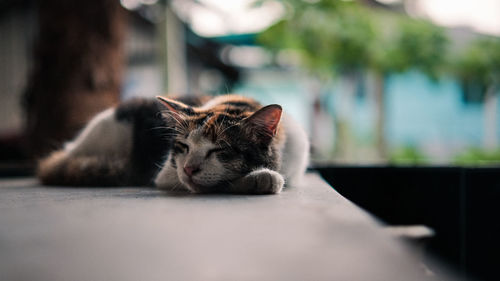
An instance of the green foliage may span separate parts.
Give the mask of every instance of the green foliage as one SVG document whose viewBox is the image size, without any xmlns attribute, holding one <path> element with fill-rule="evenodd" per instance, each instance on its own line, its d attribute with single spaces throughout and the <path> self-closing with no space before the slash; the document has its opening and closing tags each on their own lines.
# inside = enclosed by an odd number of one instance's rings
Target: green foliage
<svg viewBox="0 0 500 281">
<path fill-rule="evenodd" d="M 303 1 L 279 1 L 286 3 L 288 13 L 285 19 L 272 26 L 258 37 L 260 43 L 274 50 L 279 49 L 295 49 L 301 53 L 305 65 L 311 70 L 315 72 L 332 74 L 332 72 L 347 72 L 354 71 L 366 65 L 369 60 L 370 52 L 370 43 L 374 36 L 373 30 L 366 10 L 359 7 L 357 3 L 331 0 L 323 0 L 312 3 Z"/>
<path fill-rule="evenodd" d="M 287 13 L 284 19 L 262 33 L 258 38 L 259 42 L 273 50 L 286 49 L 295 49 L 301 53 L 305 64 L 308 68 L 316 72 L 327 74 L 353 72 L 363 68 L 371 68 L 383 73 L 404 71 L 410 68 L 416 68 L 435 78 L 439 71 L 440 66 L 444 63 L 447 45 L 447 39 L 442 29 L 424 21 L 416 20 L 390 13 L 366 8 L 355 2 L 348 2 L 336 0 L 304 1 L 298 0 L 280 0 L 286 8 Z"/>
<path fill-rule="evenodd" d="M 464 152 L 457 155 L 452 163 L 459 165 L 500 165 L 500 150 L 489 151 L 477 148 L 470 148 Z"/>
<path fill-rule="evenodd" d="M 389 41 L 392 46 L 387 46 L 388 54 L 384 61 L 381 62 L 386 71 L 392 71 L 399 72 L 407 70 L 411 68 L 417 69 L 428 75 L 432 78 L 437 78 L 441 68 L 445 62 L 445 57 L 448 41 L 447 37 L 442 29 L 428 22 L 410 19 L 398 20 L 398 26 L 393 39 Z"/>
<path fill-rule="evenodd" d="M 295 43 L 296 39 L 289 31 L 289 27 L 290 23 L 286 20 L 281 20 L 270 27 L 264 32 L 258 35 L 257 39 L 259 43 L 263 44 L 265 46 L 269 49 L 273 51 L 278 51 L 282 49 L 286 49 L 289 48 L 294 49 L 298 48 L 299 43 Z"/>
<path fill-rule="evenodd" d="M 454 67 L 454 72 L 461 81 L 463 89 L 466 95 L 473 95 L 480 96 L 479 100 L 482 100 L 487 87 L 500 83 L 500 39 L 496 38 L 481 38 L 474 41 L 460 54 L 453 65 Z"/>
<path fill-rule="evenodd" d="M 406 146 L 400 148 L 393 151 L 389 158 L 389 162 L 392 164 L 403 165 L 422 165 L 427 163 L 428 161 L 427 157 L 415 146 Z"/>
</svg>

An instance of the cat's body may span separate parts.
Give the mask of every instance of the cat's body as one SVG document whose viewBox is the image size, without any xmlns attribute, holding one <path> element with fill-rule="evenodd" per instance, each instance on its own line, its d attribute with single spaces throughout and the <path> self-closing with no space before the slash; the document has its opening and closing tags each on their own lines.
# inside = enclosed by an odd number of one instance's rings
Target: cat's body
<svg viewBox="0 0 500 281">
<path fill-rule="evenodd" d="M 157 187 L 167 189 L 186 189 L 193 192 L 272 193 L 280 192 L 285 181 L 289 185 L 297 185 L 306 169 L 309 146 L 305 132 L 288 116 L 282 114 L 280 105 L 272 105 L 263 107 L 252 99 L 232 95 L 216 97 L 210 100 L 198 99 L 179 101 L 161 99 L 161 103 L 155 100 L 144 99 L 124 103 L 116 108 L 109 109 L 94 117 L 76 139 L 66 144 L 64 149 L 55 152 L 40 162 L 38 174 L 43 184 L 70 185 L 146 185 L 154 183 Z"/>
</svg>

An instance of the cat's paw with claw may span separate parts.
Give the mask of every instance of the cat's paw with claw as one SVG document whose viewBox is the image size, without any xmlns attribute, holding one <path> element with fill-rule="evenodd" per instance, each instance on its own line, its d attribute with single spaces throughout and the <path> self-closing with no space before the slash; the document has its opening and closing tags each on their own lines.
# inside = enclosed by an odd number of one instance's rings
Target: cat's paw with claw
<svg viewBox="0 0 500 281">
<path fill-rule="evenodd" d="M 253 171 L 241 179 L 238 183 L 239 191 L 251 194 L 275 194 L 281 192 L 284 185 L 284 179 L 282 175 L 275 171 L 264 168 Z"/>
</svg>

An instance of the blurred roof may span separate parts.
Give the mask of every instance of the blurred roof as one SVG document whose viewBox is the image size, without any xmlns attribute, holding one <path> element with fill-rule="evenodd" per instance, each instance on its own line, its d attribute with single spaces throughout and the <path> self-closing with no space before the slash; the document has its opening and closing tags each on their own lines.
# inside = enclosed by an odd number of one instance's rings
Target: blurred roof
<svg viewBox="0 0 500 281">
<path fill-rule="evenodd" d="M 247 33 L 243 34 L 232 34 L 223 36 L 213 37 L 212 40 L 216 41 L 216 42 L 224 44 L 239 45 L 255 45 L 256 41 L 256 38 L 257 34 L 255 33 Z"/>
</svg>

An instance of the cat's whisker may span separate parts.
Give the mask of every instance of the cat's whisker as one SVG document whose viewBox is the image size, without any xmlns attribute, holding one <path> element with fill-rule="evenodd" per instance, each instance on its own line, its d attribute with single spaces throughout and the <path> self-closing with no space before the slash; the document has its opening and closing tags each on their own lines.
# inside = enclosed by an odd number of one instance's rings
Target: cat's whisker
<svg viewBox="0 0 500 281">
<path fill-rule="evenodd" d="M 159 162 L 154 162 L 154 164 L 157 168 L 161 170 L 162 169 L 164 168 L 164 165 L 157 163 Z"/>
<path fill-rule="evenodd" d="M 173 133 L 169 133 L 169 134 L 174 135 L 178 135 L 183 133 L 184 132 L 179 129 L 172 129 Z"/>
<path fill-rule="evenodd" d="M 174 185 L 171 190 L 173 191 L 177 191 L 176 190 L 181 188 L 182 186 L 182 184 L 181 183 L 178 183 L 174 184 Z"/>
<path fill-rule="evenodd" d="M 185 130 L 181 130 L 180 128 L 174 127 L 164 127 L 164 129 L 168 129 L 167 130 L 175 132 L 176 133 L 171 134 L 174 135 L 180 134 L 184 133 Z M 160 128 L 162 127 L 158 127 L 156 128 Z"/>
<path fill-rule="evenodd" d="M 171 132 L 169 133 L 164 133 L 159 136 L 164 137 L 169 137 L 173 138 L 179 135 L 179 133 L 177 132 Z"/>
<path fill-rule="evenodd" d="M 178 112 L 175 112 L 167 110 L 166 111 L 162 111 L 162 114 L 165 116 L 171 117 L 173 119 L 180 125 L 186 128 L 188 128 L 188 125 L 190 124 L 187 123 L 185 115 Z"/>
<path fill-rule="evenodd" d="M 163 126 L 159 126 L 155 127 L 149 128 L 149 130 L 153 130 L 164 129 L 173 129 L 173 127 Z"/>
<path fill-rule="evenodd" d="M 219 133 L 217 136 L 219 139 L 220 135 L 221 135 L 226 131 L 231 128 L 238 125 L 239 124 L 234 124 L 230 126 L 229 126 Z"/>
<path fill-rule="evenodd" d="M 223 139 L 219 139 L 222 141 L 226 143 L 229 148 L 232 148 L 231 144 L 227 141 Z"/>
<path fill-rule="evenodd" d="M 166 132 L 161 135 L 163 136 L 175 136 L 179 135 L 179 132 L 173 131 L 175 132 Z"/>
</svg>

